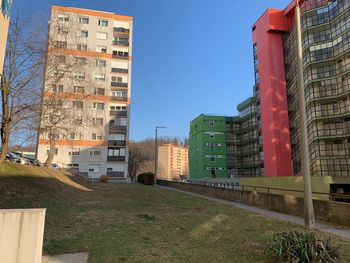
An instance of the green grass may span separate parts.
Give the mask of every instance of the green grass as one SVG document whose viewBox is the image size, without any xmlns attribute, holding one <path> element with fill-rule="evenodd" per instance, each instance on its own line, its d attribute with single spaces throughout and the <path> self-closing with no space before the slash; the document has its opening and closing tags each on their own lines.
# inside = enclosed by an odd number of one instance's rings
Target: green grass
<svg viewBox="0 0 350 263">
<path fill-rule="evenodd" d="M 169 190 L 139 185 L 98 184 L 88 185 L 78 178 L 56 174 L 60 181 L 38 168 L 31 168 L 10 164 L 0 164 L 0 208 L 18 208 L 47 207 L 44 247 L 44 253 L 52 255 L 65 253 L 86 252 L 90 253 L 90 262 L 245 262 L 264 262 L 264 250 L 276 232 L 288 229 L 299 229 L 294 225 L 264 217 L 229 206 Z M 344 262 L 350 262 L 350 241 L 332 237 L 336 245 L 342 245 L 341 252 L 344 256 Z M 67 184 L 72 179 L 94 191 L 80 190 Z"/>
</svg>

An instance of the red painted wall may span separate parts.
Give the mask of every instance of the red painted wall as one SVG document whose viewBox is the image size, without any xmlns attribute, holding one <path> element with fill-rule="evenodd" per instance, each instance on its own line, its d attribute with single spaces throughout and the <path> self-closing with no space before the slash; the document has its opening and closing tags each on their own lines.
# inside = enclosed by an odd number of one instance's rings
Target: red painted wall
<svg viewBox="0 0 350 263">
<path fill-rule="evenodd" d="M 253 27 L 253 43 L 257 45 L 258 66 L 260 95 L 262 133 L 264 156 L 264 173 L 266 177 L 279 176 L 292 176 L 292 164 L 290 140 L 290 136 L 286 90 L 286 86 L 283 49 L 282 37 L 282 33 L 287 31 L 287 22 L 282 10 L 268 9 Z"/>
</svg>

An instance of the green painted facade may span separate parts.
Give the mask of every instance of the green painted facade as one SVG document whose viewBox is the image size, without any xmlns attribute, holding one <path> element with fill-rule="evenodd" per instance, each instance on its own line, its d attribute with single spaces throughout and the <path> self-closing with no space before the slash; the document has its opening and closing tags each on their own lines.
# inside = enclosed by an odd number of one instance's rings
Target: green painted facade
<svg viewBox="0 0 350 263">
<path fill-rule="evenodd" d="M 202 114 L 193 120 L 190 125 L 189 157 L 190 179 L 193 180 L 207 178 L 227 178 L 229 175 L 227 164 L 226 129 L 226 123 L 233 120 L 235 117 L 213 116 Z"/>
</svg>

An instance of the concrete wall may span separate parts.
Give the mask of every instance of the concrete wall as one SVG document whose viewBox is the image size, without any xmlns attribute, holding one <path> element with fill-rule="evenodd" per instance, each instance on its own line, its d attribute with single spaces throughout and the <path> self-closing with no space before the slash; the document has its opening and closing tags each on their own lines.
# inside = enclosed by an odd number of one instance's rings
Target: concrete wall
<svg viewBox="0 0 350 263">
<path fill-rule="evenodd" d="M 0 262 L 13 263 L 40 263 L 42 256 L 43 237 L 44 231 L 45 209 L 0 209 Z"/>
<path fill-rule="evenodd" d="M 239 202 L 267 209 L 273 211 L 299 216 L 303 214 L 304 206 L 303 198 L 290 195 L 281 195 L 269 193 L 261 193 L 253 191 L 228 189 L 201 185 L 183 183 L 167 181 L 157 181 L 160 185 L 174 188 L 220 199 Z M 350 204 L 319 200 L 313 200 L 316 219 L 344 226 L 350 226 Z"/>
</svg>

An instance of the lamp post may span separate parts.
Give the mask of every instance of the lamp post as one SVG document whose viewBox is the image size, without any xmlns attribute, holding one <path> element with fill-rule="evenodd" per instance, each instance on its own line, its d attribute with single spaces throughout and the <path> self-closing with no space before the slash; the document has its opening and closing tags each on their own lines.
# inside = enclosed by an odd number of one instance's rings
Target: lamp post
<svg viewBox="0 0 350 263">
<path fill-rule="evenodd" d="M 307 229 L 314 229 L 315 225 L 315 218 L 312 197 L 311 177 L 310 172 L 310 164 L 308 144 L 308 137 L 306 113 L 305 96 L 304 89 L 303 62 L 302 45 L 301 24 L 299 0 L 295 0 L 295 21 L 296 35 L 297 57 L 298 86 L 299 92 L 299 110 L 300 114 L 299 119 L 301 134 L 301 147 L 302 169 L 304 184 L 304 224 Z"/>
<path fill-rule="evenodd" d="M 166 129 L 166 127 L 160 126 L 156 126 L 155 129 L 155 167 L 154 172 L 155 170 L 154 175 L 154 184 L 156 184 L 157 177 L 157 173 L 158 157 L 158 143 L 157 141 L 158 129 Z"/>
</svg>

